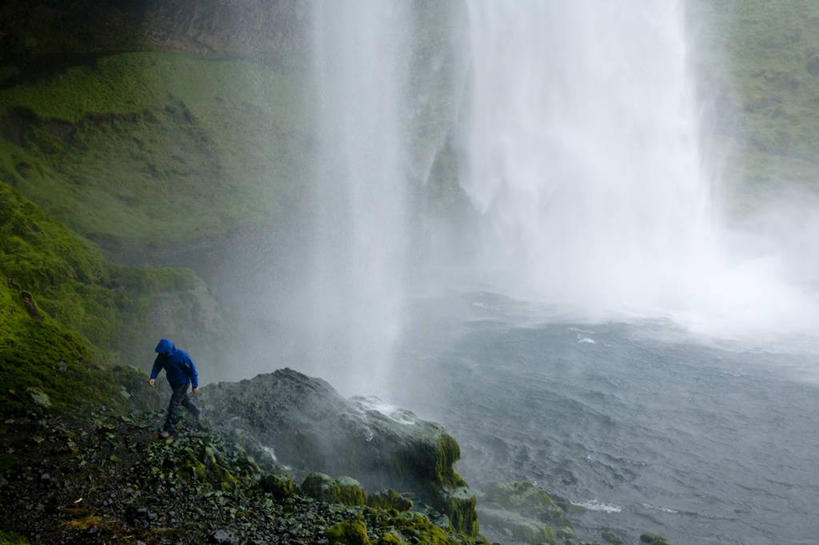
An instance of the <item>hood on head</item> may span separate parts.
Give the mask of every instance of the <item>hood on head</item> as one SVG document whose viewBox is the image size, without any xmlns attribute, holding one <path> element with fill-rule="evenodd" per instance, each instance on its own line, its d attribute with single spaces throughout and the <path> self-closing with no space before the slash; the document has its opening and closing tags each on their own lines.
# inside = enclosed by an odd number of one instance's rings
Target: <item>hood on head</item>
<svg viewBox="0 0 819 545">
<path fill-rule="evenodd" d="M 160 340 L 155 349 L 155 353 L 161 353 L 170 352 L 174 350 L 174 346 L 173 342 L 168 339 L 164 338 Z"/>
</svg>

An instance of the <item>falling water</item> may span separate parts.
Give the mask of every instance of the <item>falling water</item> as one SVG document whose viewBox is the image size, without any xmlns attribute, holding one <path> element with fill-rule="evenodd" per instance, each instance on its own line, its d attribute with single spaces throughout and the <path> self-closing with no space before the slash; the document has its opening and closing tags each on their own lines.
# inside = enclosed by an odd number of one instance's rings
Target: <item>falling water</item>
<svg viewBox="0 0 819 545">
<path fill-rule="evenodd" d="M 709 187 L 702 172 L 692 89 L 686 67 L 686 48 L 680 9 L 669 2 L 647 2 L 628 8 L 600 1 L 549 2 L 472 2 L 471 6 L 473 75 L 472 122 L 469 133 L 470 173 L 465 186 L 477 207 L 490 218 L 489 258 L 494 269 L 563 302 L 593 301 L 600 306 L 647 303 L 639 299 L 654 298 L 681 265 L 701 259 L 708 242 Z"/>
<path fill-rule="evenodd" d="M 790 313 L 800 298 L 775 280 L 777 263 L 767 258 L 733 259 L 723 245 L 711 196 L 711 184 L 700 148 L 697 105 L 689 63 L 683 4 L 661 0 L 628 4 L 590 0 L 567 2 L 512 0 L 469 2 L 472 71 L 470 118 L 464 137 L 470 169 L 462 184 L 484 220 L 481 268 L 491 282 L 524 297 L 539 297 L 590 318 L 636 315 L 668 316 L 691 325 L 741 320 L 766 328 Z"/>
<path fill-rule="evenodd" d="M 378 388 L 379 372 L 389 370 L 392 351 L 400 326 L 407 241 L 405 140 L 401 124 L 406 76 L 407 17 L 404 3 L 373 0 L 358 0 L 354 2 L 317 2 L 315 16 L 316 71 L 320 113 L 318 182 L 315 197 L 316 245 L 313 290 L 315 332 L 313 359 L 320 364 L 318 371 L 342 389 L 361 394 L 363 388 Z M 366 376 L 366 383 L 355 383 Z"/>
</svg>

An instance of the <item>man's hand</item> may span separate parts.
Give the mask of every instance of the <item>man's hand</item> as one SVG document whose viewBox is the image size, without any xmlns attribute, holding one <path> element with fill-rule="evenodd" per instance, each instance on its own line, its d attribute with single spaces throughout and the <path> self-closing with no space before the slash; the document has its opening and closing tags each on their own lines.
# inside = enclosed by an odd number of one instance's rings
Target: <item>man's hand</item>
<svg viewBox="0 0 819 545">
<path fill-rule="evenodd" d="M 151 387 L 155 387 L 155 379 L 151 378 L 149 381 L 149 383 Z"/>
<path fill-rule="evenodd" d="M 194 393 L 198 392 L 199 388 L 197 387 L 195 388 L 193 388 L 192 391 Z"/>
</svg>

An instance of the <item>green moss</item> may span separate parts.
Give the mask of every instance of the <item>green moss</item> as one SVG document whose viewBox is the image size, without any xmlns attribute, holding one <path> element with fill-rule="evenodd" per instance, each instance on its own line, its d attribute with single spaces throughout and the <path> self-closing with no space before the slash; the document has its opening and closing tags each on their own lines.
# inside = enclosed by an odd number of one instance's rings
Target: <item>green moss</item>
<svg viewBox="0 0 819 545">
<path fill-rule="evenodd" d="M 465 535 L 475 537 L 478 532 L 477 516 L 475 512 L 476 499 L 461 476 L 454 469 L 454 465 L 460 457 L 460 448 L 455 438 L 437 428 L 428 441 L 417 442 L 415 449 L 398 452 L 392 462 L 391 469 L 396 481 L 408 483 L 418 492 L 422 499 L 449 517 L 454 528 Z"/>
<path fill-rule="evenodd" d="M 407 543 L 422 543 L 426 545 L 453 545 L 459 541 L 451 537 L 441 528 L 433 524 L 428 517 L 417 513 L 410 512 L 406 512 L 390 519 L 391 524 Z"/>
<path fill-rule="evenodd" d="M 149 314 L 156 304 L 169 296 L 193 288 L 193 272 L 167 269 L 147 270 L 125 267 L 108 262 L 97 248 L 72 233 L 6 184 L 0 182 L 0 364 L 0 401 L 2 409 L 20 408 L 36 401 L 32 393 L 40 391 L 60 410 L 81 407 L 94 402 L 118 403 L 124 406 L 128 401 L 119 394 L 121 381 L 127 377 L 110 365 L 127 347 L 134 332 L 158 338 L 160 324 L 153 324 Z"/>
<path fill-rule="evenodd" d="M 295 491 L 295 487 L 292 479 L 288 475 L 280 474 L 269 474 L 263 476 L 260 481 L 260 486 L 265 492 L 270 494 L 279 501 L 281 501 L 294 495 Z"/>
<path fill-rule="evenodd" d="M 454 528 L 465 535 L 474 537 L 478 535 L 479 529 L 478 519 L 476 511 L 477 499 L 475 494 L 468 487 L 460 487 L 446 494 L 446 500 L 444 512 L 449 518 Z"/>
<path fill-rule="evenodd" d="M 98 249 L 72 233 L 6 184 L 0 182 L 0 250 L 3 254 L 0 260 L 0 273 L 9 304 L 0 311 L 0 318 L 12 319 L 11 315 L 16 307 L 20 316 L 22 293 L 30 296 L 29 315 L 33 307 L 40 316 L 53 319 L 52 328 L 56 323 L 82 334 L 105 351 L 115 351 L 122 347 L 122 337 L 148 323 L 148 312 L 164 294 L 190 290 L 194 288 L 194 275 L 188 270 L 161 269 L 151 270 L 124 267 L 106 260 Z M 149 326 L 142 333 L 154 333 Z"/>
<path fill-rule="evenodd" d="M 0 532 L 0 545 L 29 545 L 29 541 L 26 539 L 16 534 L 8 532 Z"/>
<path fill-rule="evenodd" d="M 622 545 L 625 543 L 623 538 L 616 532 L 612 530 L 609 529 L 602 531 L 601 536 L 604 541 L 613 545 Z"/>
<path fill-rule="evenodd" d="M 547 493 L 528 482 L 498 482 L 487 487 L 481 501 L 482 505 L 519 513 L 527 517 L 558 527 L 571 527 L 565 513 L 552 499 Z"/>
<path fill-rule="evenodd" d="M 397 511 L 406 511 L 412 509 L 413 504 L 410 499 L 403 496 L 394 490 L 390 489 L 367 495 L 367 505 L 374 508 L 387 509 L 393 509 Z"/>
<path fill-rule="evenodd" d="M 387 533 L 382 536 L 376 541 L 376 545 L 407 545 L 398 535 L 391 533 Z"/>
<path fill-rule="evenodd" d="M 331 526 L 328 530 L 326 535 L 330 545 L 369 545 L 370 541 L 367 534 L 366 526 L 360 522 L 343 521 Z"/>
<path fill-rule="evenodd" d="M 303 106 L 303 81 L 252 60 L 210 59 L 178 53 L 140 52 L 101 57 L 92 64 L 75 66 L 52 76 L 0 90 L 0 175 L 76 231 L 118 255 L 151 254 L 159 247 L 223 236 L 241 227 L 266 220 L 272 215 L 287 216 L 304 199 L 304 172 L 309 170 L 311 152 L 304 128 L 312 125 L 311 116 Z"/>
<path fill-rule="evenodd" d="M 692 2 L 692 8 L 703 23 L 700 35 L 700 71 L 710 95 L 718 91 L 715 117 L 727 116 L 718 126 L 719 137 L 716 143 L 726 152 L 725 173 L 732 182 L 731 200 L 738 211 L 744 212 L 769 201 L 771 196 L 785 185 L 795 183 L 815 188 L 819 163 L 815 151 L 819 143 L 819 38 L 814 29 L 819 20 L 819 4 L 806 0 L 771 2 L 764 0 L 744 0 L 740 2 Z"/>
<path fill-rule="evenodd" d="M 495 528 L 517 541 L 534 544 L 549 543 L 554 543 L 554 535 L 552 527 L 545 523 L 524 516 L 519 513 L 500 509 L 487 508 L 482 506 L 479 512 L 483 525 Z"/>
<path fill-rule="evenodd" d="M 349 477 L 340 477 L 335 479 L 325 474 L 317 472 L 314 472 L 309 474 L 301 484 L 302 491 L 309 496 L 330 503 L 336 503 L 351 506 L 359 506 L 367 504 L 367 496 L 365 492 L 361 487 L 359 482 Z"/>
<path fill-rule="evenodd" d="M 456 488 L 459 487 L 465 487 L 466 483 L 463 479 L 454 469 L 454 464 L 459 460 L 461 455 L 460 448 L 456 440 L 448 434 L 444 433 L 439 439 L 436 446 L 435 457 L 435 470 L 439 482 L 445 486 Z"/>
<path fill-rule="evenodd" d="M 89 404 L 116 401 L 116 389 L 113 384 L 113 370 L 91 344 L 79 334 L 69 331 L 51 319 L 37 320 L 30 317 L 5 286 L 0 286 L 0 292 L 6 296 L 1 298 L 5 304 L 0 330 L 0 381 L 3 385 L 0 395 L 0 412 L 23 408 L 34 403 L 27 389 L 35 388 L 45 393 L 58 410 L 80 410 Z"/>
<path fill-rule="evenodd" d="M 645 533 L 640 536 L 640 541 L 649 545 L 669 545 L 667 541 L 664 537 L 657 535 L 649 533 Z"/>
</svg>

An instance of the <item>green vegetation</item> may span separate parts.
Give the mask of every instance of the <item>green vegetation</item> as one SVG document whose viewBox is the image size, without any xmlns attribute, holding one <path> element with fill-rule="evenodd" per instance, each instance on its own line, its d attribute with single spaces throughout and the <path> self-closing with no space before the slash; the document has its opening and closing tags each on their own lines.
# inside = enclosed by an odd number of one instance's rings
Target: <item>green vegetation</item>
<svg viewBox="0 0 819 545">
<path fill-rule="evenodd" d="M 0 532 L 0 545 L 28 545 L 29 541 L 15 534 L 6 532 Z"/>
<path fill-rule="evenodd" d="M 270 494 L 275 498 L 281 501 L 294 495 L 295 491 L 295 486 L 291 477 L 285 474 L 266 474 L 260 481 L 260 485 L 264 491 Z"/>
<path fill-rule="evenodd" d="M 651 545 L 669 545 L 668 541 L 664 537 L 649 533 L 645 533 L 640 536 L 640 542 L 645 543 Z"/>
<path fill-rule="evenodd" d="M 412 509 L 413 505 L 412 501 L 391 489 L 381 491 L 367 495 L 367 505 L 371 507 L 385 509 L 393 509 L 397 511 L 406 511 Z"/>
<path fill-rule="evenodd" d="M 249 60 L 205 58 L 181 53 L 137 52 L 98 58 L 93 64 L 75 65 L 61 72 L 0 91 L 0 176 L 77 232 L 119 255 L 151 255 L 154 251 L 184 242 L 221 238 L 242 227 L 261 223 L 271 216 L 286 216 L 298 203 L 304 188 L 301 180 L 309 159 L 309 141 L 303 128 L 310 123 L 302 101 L 302 83 L 293 76 Z"/>
<path fill-rule="evenodd" d="M 349 477 L 340 477 L 335 479 L 323 473 L 317 472 L 311 472 L 301 484 L 302 491 L 307 495 L 316 499 L 332 503 L 338 503 L 350 506 L 362 506 L 367 504 L 367 496 L 365 491 L 361 487 L 359 482 Z"/>
<path fill-rule="evenodd" d="M 366 526 L 360 522 L 343 521 L 336 524 L 329 528 L 327 532 L 327 538 L 329 541 L 330 545 L 370 545 L 370 541 L 367 534 Z"/>
<path fill-rule="evenodd" d="M 739 201 L 736 207 L 751 206 L 764 201 L 786 184 L 795 183 L 816 189 L 819 160 L 815 152 L 819 144 L 819 35 L 814 31 L 819 19 L 819 4 L 806 0 L 744 0 L 724 3 L 699 2 L 696 8 L 707 25 L 702 37 L 701 72 L 706 76 L 706 90 L 710 93 L 717 91 L 715 114 L 722 117 L 720 145 L 728 149 L 726 173 L 735 184 L 731 196 Z"/>
<path fill-rule="evenodd" d="M 76 420 L 49 411 L 35 416 L 20 415 L 0 421 L 5 450 L 12 459 L 0 465 L 0 478 L 7 480 L 0 490 L 0 526 L 37 543 L 165 543 L 182 541 L 200 543 L 316 543 L 328 538 L 330 543 L 344 544 L 406 545 L 416 543 L 439 545 L 471 545 L 487 543 L 481 538 L 471 538 L 437 526 L 423 513 L 340 503 L 306 497 L 298 488 L 283 497 L 267 489 L 269 477 L 240 446 L 220 436 L 191 429 L 190 422 L 180 422 L 181 435 L 171 441 L 155 440 L 153 433 L 162 413 L 138 411 L 124 417 L 99 407 Z M 29 508 L 39 503 L 67 507 L 42 511 Z M 135 397 L 153 394 L 145 389 L 133 392 Z M 39 442 L 36 449 L 29 448 L 33 437 Z M 12 541 L 14 534 L 0 534 Z"/>
<path fill-rule="evenodd" d="M 122 399 L 114 385 L 112 360 L 131 353 L 135 332 L 149 336 L 151 342 L 161 335 L 162 322 L 157 324 L 151 313 L 160 299 L 167 299 L 171 293 L 188 293 L 197 286 L 192 271 L 167 269 L 146 270 L 121 266 L 106 260 L 97 248 L 73 234 L 12 188 L 0 181 L 0 362 L 1 408 L 19 407 L 36 400 L 41 392 L 58 407 L 65 408 L 91 402 Z"/>
<path fill-rule="evenodd" d="M 481 496 L 478 512 L 485 528 L 492 528 L 495 532 L 511 535 L 520 541 L 533 544 L 548 543 L 553 545 L 576 542 L 577 536 L 562 507 L 555 503 L 547 493 L 528 482 L 499 482 L 488 485 Z"/>
</svg>

